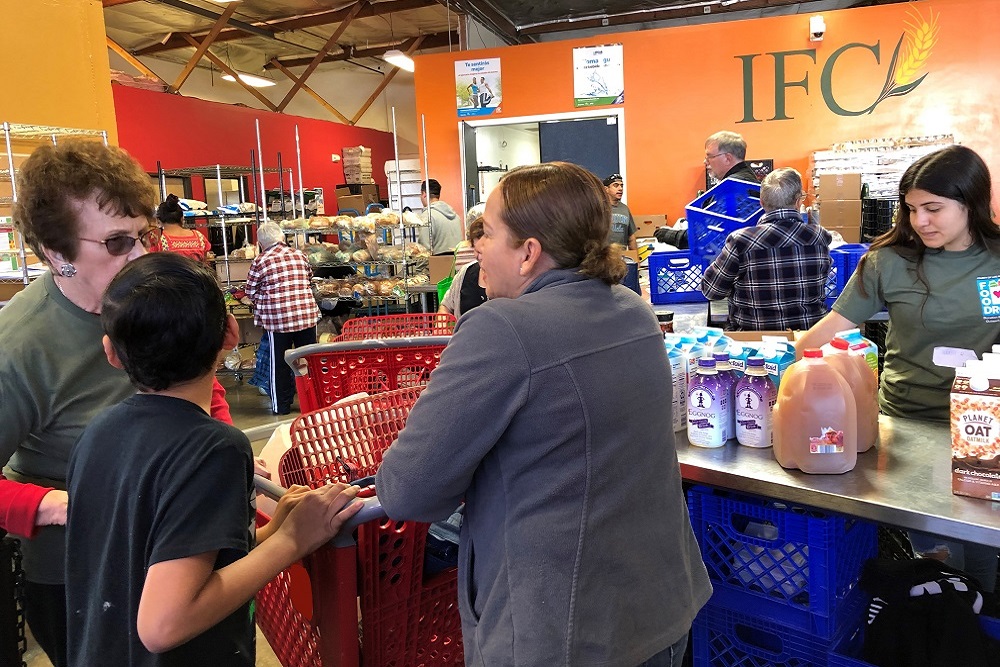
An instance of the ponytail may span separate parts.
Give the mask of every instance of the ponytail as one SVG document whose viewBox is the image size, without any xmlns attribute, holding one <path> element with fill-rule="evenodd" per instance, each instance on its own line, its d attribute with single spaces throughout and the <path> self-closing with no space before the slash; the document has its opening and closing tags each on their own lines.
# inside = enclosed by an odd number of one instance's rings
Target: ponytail
<svg viewBox="0 0 1000 667">
<path fill-rule="evenodd" d="M 616 245 L 607 242 L 603 243 L 595 240 L 589 240 L 584 247 L 584 255 L 580 264 L 580 273 L 589 277 L 599 279 L 610 285 L 619 284 L 626 274 L 627 270 L 620 248 Z"/>
</svg>

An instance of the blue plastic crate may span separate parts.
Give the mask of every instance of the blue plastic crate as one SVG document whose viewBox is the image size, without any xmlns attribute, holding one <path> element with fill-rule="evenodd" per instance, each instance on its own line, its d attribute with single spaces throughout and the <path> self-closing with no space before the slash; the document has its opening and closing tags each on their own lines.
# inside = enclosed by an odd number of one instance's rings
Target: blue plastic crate
<svg viewBox="0 0 1000 667">
<path fill-rule="evenodd" d="M 731 608 L 743 609 L 786 626 L 826 639 L 836 636 L 837 632 L 853 623 L 857 605 L 856 586 L 863 562 L 877 555 L 877 529 L 874 523 L 752 496 L 747 496 L 696 485 L 687 492 L 692 525 L 699 543 L 703 559 L 716 592 L 712 601 Z"/>
<path fill-rule="evenodd" d="M 832 305 L 843 290 L 856 268 L 862 256 L 867 252 L 869 245 L 862 243 L 857 244 L 845 244 L 829 250 L 833 261 L 826 289 L 826 301 L 828 308 Z"/>
<path fill-rule="evenodd" d="M 685 210 L 688 223 L 688 240 L 692 255 L 705 265 L 721 251 L 729 234 L 738 229 L 756 224 L 763 214 L 760 202 L 760 185 L 728 177 L 686 206 Z"/>
<path fill-rule="evenodd" d="M 703 266 L 687 251 L 652 253 L 648 259 L 650 290 L 650 299 L 653 304 L 688 303 L 706 302 L 701 290 Z"/>
<path fill-rule="evenodd" d="M 812 636 L 808 633 L 788 628 L 762 617 L 751 610 L 740 612 L 710 603 L 701 609 L 692 626 L 692 655 L 694 667 L 826 667 L 830 648 L 829 642 Z"/>
<path fill-rule="evenodd" d="M 834 645 L 830 652 L 828 659 L 828 667 L 875 667 L 870 663 L 866 662 L 858 657 L 863 651 L 864 632 L 866 623 L 861 623 L 853 633 L 845 633 Z M 982 629 L 986 635 L 1000 642 L 1000 619 L 980 615 L 979 620 Z"/>
</svg>

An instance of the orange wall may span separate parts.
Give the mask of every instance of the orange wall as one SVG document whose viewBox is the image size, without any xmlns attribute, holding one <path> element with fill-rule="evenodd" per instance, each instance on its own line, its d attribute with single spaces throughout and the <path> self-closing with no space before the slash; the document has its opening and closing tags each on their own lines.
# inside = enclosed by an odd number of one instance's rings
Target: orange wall
<svg viewBox="0 0 1000 667">
<path fill-rule="evenodd" d="M 774 158 L 776 166 L 792 166 L 806 174 L 811 153 L 842 141 L 871 138 L 954 134 L 956 140 L 978 151 L 993 169 L 995 191 L 1000 173 L 1000 154 L 993 148 L 1000 125 L 996 92 L 1000 87 L 1000 42 L 988 27 L 1000 23 L 1000 3 L 993 0 L 930 0 L 922 2 L 823 12 L 827 28 L 823 42 L 808 41 L 809 14 L 635 32 L 576 40 L 417 57 L 415 77 L 417 111 L 425 116 L 430 175 L 440 180 L 446 192 L 461 193 L 460 137 L 455 101 L 454 61 L 500 57 L 503 94 L 501 118 L 573 112 L 572 48 L 620 42 L 624 45 L 626 179 L 628 204 L 636 214 L 666 213 L 671 219 L 683 215 L 683 207 L 703 186 L 704 138 L 717 130 L 739 131 L 748 141 L 750 158 Z M 929 36 L 914 30 L 921 23 L 915 12 L 939 28 L 922 64 L 905 82 L 927 75 L 908 95 L 885 98 L 870 114 L 843 116 L 830 111 L 822 93 L 823 67 L 832 59 L 830 86 L 834 101 L 846 110 L 862 110 L 871 105 L 883 90 L 894 48 L 904 34 L 900 62 L 907 56 L 907 44 Z M 785 88 L 786 120 L 775 120 L 775 52 L 815 49 L 815 63 L 810 55 L 785 56 L 785 82 L 807 80 L 808 91 L 795 85 Z M 753 114 L 759 122 L 744 122 L 744 56 L 753 55 Z M 845 49 L 838 57 L 836 51 L 852 43 L 869 45 Z M 879 63 L 869 47 L 879 48 Z M 449 200 L 459 207 L 457 194 Z"/>
<path fill-rule="evenodd" d="M 0 99 L 0 120 L 19 123 L 108 130 L 110 143 L 117 143 L 117 127 L 112 96 L 102 3 L 98 0 L 3 0 L 4 42 L 3 47 L 9 61 L 2 74 L 2 95 Z"/>
</svg>

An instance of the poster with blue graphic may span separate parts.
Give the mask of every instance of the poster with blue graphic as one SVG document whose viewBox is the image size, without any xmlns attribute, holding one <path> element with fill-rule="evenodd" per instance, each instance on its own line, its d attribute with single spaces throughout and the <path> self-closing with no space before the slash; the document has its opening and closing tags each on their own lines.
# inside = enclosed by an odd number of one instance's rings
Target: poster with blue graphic
<svg viewBox="0 0 1000 667">
<path fill-rule="evenodd" d="M 456 61 L 455 66 L 458 117 L 472 117 L 489 116 L 500 112 L 502 97 L 500 63 L 500 58 L 488 58 L 479 60 Z"/>
<path fill-rule="evenodd" d="M 574 107 L 583 107 L 624 104 L 624 94 L 623 47 L 621 43 L 608 45 L 573 48 L 574 88 Z"/>
</svg>

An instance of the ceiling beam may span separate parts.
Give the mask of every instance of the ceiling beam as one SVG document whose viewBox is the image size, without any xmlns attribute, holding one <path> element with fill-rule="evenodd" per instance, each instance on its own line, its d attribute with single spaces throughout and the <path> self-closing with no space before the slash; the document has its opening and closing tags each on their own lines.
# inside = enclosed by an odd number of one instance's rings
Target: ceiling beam
<svg viewBox="0 0 1000 667">
<path fill-rule="evenodd" d="M 447 0 L 438 0 L 439 4 L 450 6 L 471 17 L 491 30 L 503 41 L 509 45 L 516 45 L 528 43 L 532 43 L 534 39 L 521 35 L 517 28 L 507 17 L 496 10 L 489 2 L 480 0 L 455 0 L 451 2 Z"/>
<path fill-rule="evenodd" d="M 328 111 L 339 119 L 345 124 L 351 124 L 351 121 L 316 92 L 306 84 L 302 82 L 301 86 L 302 90 L 313 97 L 316 101 Z M 279 70 L 287 77 L 294 82 L 300 81 L 295 75 L 277 61 L 272 59 L 271 62 L 274 68 Z"/>
<path fill-rule="evenodd" d="M 183 0 L 156 0 L 157 3 L 169 6 L 188 13 L 215 21 L 219 18 L 220 13 L 187 3 Z M 261 26 L 234 19 L 229 19 L 228 23 L 232 28 L 242 32 L 264 37 L 269 38 L 274 38 L 275 36 L 273 31 L 267 29 L 266 26 Z M 146 55 L 137 51 L 136 55 Z M 205 36 L 202 32 L 198 37 Z M 224 34 L 229 31 L 224 31 L 219 35 Z M 181 46 L 187 46 L 186 43 Z"/>
<path fill-rule="evenodd" d="M 276 106 L 255 88 L 243 82 L 235 71 L 210 51 L 206 51 L 205 56 L 219 68 L 234 78 L 235 82 L 242 86 L 252 95 L 272 111 L 277 111 Z M 198 48 L 200 44 L 197 40 L 189 35 L 187 35 L 191 46 Z"/>
<path fill-rule="evenodd" d="M 355 125 L 358 121 L 370 107 L 399 71 L 398 67 L 393 66 L 389 72 L 384 77 L 381 83 L 377 86 L 375 90 L 351 120 L 350 125 Z M 425 38 L 423 35 L 406 41 L 405 54 L 411 56 L 420 47 Z"/>
<path fill-rule="evenodd" d="M 343 21 L 354 7 L 328 11 L 269 22 L 262 22 L 251 25 L 254 29 L 267 31 L 267 36 L 275 38 L 277 33 L 329 25 Z M 434 6 L 438 3 L 434 0 L 391 0 L 387 2 L 380 2 L 374 6 L 367 1 L 354 18 L 369 18 L 397 12 Z M 181 48 L 186 48 L 188 44 L 181 35 L 173 35 L 161 44 L 154 44 L 136 51 L 136 55 L 148 55 Z M 215 41 L 216 43 L 235 40 L 244 39 L 248 36 L 248 31 L 241 28 L 223 30 Z M 231 20 L 229 25 L 235 25 Z"/>
<path fill-rule="evenodd" d="M 237 7 L 238 3 L 232 3 L 227 6 L 222 15 L 218 18 L 207 36 L 200 40 L 200 43 L 192 56 L 186 64 L 170 88 L 171 92 L 178 92 L 181 87 L 193 71 L 219 33 L 235 12 Z"/>
<path fill-rule="evenodd" d="M 162 78 L 157 75 L 147 66 L 129 53 L 126 49 L 109 37 L 106 37 L 107 46 L 143 75 L 147 77 L 152 78 L 162 83 L 166 87 L 170 87 Z"/>
<path fill-rule="evenodd" d="M 717 16 L 733 12 L 793 5 L 808 4 L 802 0 L 744 0 L 724 7 L 719 1 L 690 4 L 683 7 L 627 12 L 615 14 L 573 18 L 562 18 L 539 22 L 535 24 L 518 28 L 518 34 L 527 36 L 547 33 L 571 31 L 594 28 L 669 20 L 694 17 Z M 712 9 L 708 14 L 704 11 L 706 7 Z"/>
<path fill-rule="evenodd" d="M 322 62 L 334 62 L 357 58 L 371 57 L 376 58 L 382 56 L 387 50 L 403 48 L 409 41 L 401 41 L 396 43 L 381 45 L 377 47 L 362 49 L 352 49 L 341 44 L 342 51 L 337 54 L 328 54 Z M 421 36 L 423 40 L 418 48 L 438 48 L 448 46 L 450 36 L 451 44 L 458 44 L 458 34 L 454 31 L 450 33 L 437 33 Z M 288 68 L 308 65 L 312 59 L 307 57 L 295 58 L 279 59 L 280 64 Z M 270 69 L 274 67 L 271 63 L 265 64 L 265 69 Z"/>
<path fill-rule="evenodd" d="M 350 24 L 360 10 L 367 4 L 366 0 L 361 0 L 353 5 L 350 12 L 338 26 L 324 45 L 316 54 L 305 70 L 294 83 L 277 107 L 279 112 L 283 112 L 287 105 L 309 77 L 323 60 Z"/>
<path fill-rule="evenodd" d="M 129 4 L 139 1 L 137 0 L 102 0 L 102 4 L 103 8 L 113 7 L 121 5 Z"/>
</svg>

